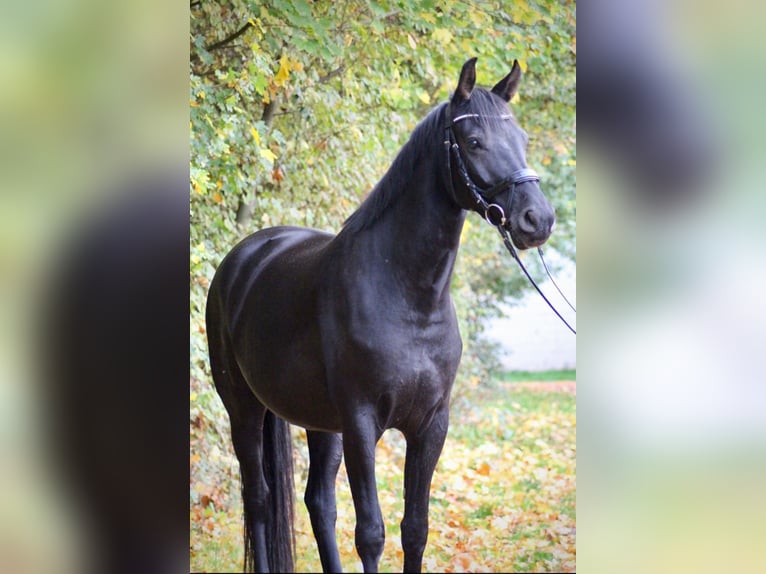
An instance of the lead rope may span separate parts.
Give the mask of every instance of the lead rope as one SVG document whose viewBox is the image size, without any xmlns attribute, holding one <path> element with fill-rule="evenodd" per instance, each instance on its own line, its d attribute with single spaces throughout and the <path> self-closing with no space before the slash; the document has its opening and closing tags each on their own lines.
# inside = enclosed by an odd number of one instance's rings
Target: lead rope
<svg viewBox="0 0 766 574">
<path fill-rule="evenodd" d="M 555 281 L 551 273 L 548 268 L 543 256 L 543 251 L 541 247 L 538 247 L 537 249 L 540 259 L 549 278 L 551 282 L 564 300 L 572 310 L 576 313 L 576 309 L 570 302 L 561 290 Z"/>
<path fill-rule="evenodd" d="M 559 318 L 569 329 L 572 333 L 576 334 L 575 329 L 565 320 L 548 299 L 526 269 L 515 250 L 506 230 L 501 226 L 496 226 L 503 240 L 505 246 L 511 255 L 516 261 L 527 278 L 547 304 Z"/>
</svg>

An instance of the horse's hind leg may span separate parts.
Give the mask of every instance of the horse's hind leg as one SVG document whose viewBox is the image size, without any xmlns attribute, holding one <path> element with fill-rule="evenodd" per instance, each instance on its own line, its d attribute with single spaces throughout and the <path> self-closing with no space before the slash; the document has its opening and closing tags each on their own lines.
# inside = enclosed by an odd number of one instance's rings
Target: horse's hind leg
<svg viewBox="0 0 766 574">
<path fill-rule="evenodd" d="M 266 523 L 264 518 L 269 510 L 267 506 L 268 496 L 268 488 L 263 471 L 263 429 L 266 410 L 261 403 L 259 407 L 255 407 L 244 417 L 231 418 L 231 430 L 233 446 L 240 465 L 245 528 L 245 571 L 269 572 L 268 551 L 266 540 Z"/>
<path fill-rule="evenodd" d="M 404 555 L 404 572 L 421 572 L 422 558 L 428 535 L 428 512 L 431 480 L 442 449 L 447 432 L 449 413 L 446 404 L 436 413 L 427 427 L 411 434 L 405 434 L 407 441 L 404 481 L 405 499 L 405 511 L 401 526 L 402 544 Z"/>
<path fill-rule="evenodd" d="M 263 431 L 266 409 L 249 389 L 236 363 L 225 350 L 224 344 L 217 348 L 211 339 L 210 344 L 211 369 L 216 388 L 229 414 L 232 442 L 240 467 L 244 522 L 245 559 L 244 560 L 244 571 L 269 572 L 264 516 L 267 510 L 268 488 L 263 470 Z"/>
<path fill-rule="evenodd" d="M 304 499 L 308 509 L 324 572 L 342 572 L 337 545 L 335 528 L 337 515 L 335 487 L 335 481 L 342 456 L 342 439 L 340 434 L 313 431 L 307 431 L 310 463 L 308 479 Z"/>
<path fill-rule="evenodd" d="M 292 452 L 287 423 L 271 414 L 251 391 L 231 354 L 227 352 L 225 344 L 217 345 L 217 341 L 211 337 L 210 346 L 211 367 L 216 388 L 229 414 L 233 446 L 240 465 L 244 521 L 245 557 L 243 570 L 256 572 L 287 571 L 292 570 L 292 503 L 293 499 Z M 270 491 L 268 480 L 274 485 Z"/>
</svg>

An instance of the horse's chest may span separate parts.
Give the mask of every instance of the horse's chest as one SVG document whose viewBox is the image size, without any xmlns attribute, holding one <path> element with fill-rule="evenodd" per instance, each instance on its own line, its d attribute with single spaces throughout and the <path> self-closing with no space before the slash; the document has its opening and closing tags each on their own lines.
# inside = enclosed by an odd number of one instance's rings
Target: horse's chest
<svg viewBox="0 0 766 574">
<path fill-rule="evenodd" d="M 427 330 L 421 336 L 411 338 L 407 345 L 383 344 L 378 348 L 367 351 L 367 375 L 364 379 L 372 391 L 370 396 L 375 398 L 375 408 L 379 422 L 383 428 L 417 429 L 430 417 L 434 410 L 448 398 L 460 359 L 461 345 L 456 331 L 445 330 L 438 335 L 432 330 Z"/>
<path fill-rule="evenodd" d="M 350 351 L 360 357 L 369 371 L 375 373 L 379 379 L 397 382 L 427 381 L 433 379 L 443 380 L 450 372 L 457 368 L 462 347 L 456 322 L 452 321 L 450 315 L 438 314 L 428 317 L 413 315 L 397 315 L 392 313 L 388 316 L 382 315 L 359 323 L 349 333 Z"/>
<path fill-rule="evenodd" d="M 424 310 L 423 306 L 401 295 L 395 287 L 389 290 L 365 288 L 349 289 L 345 297 L 332 297 L 326 305 L 319 306 L 326 312 L 320 321 L 324 350 L 329 373 L 341 373 L 349 377 L 366 379 L 373 386 L 387 388 L 391 386 L 410 385 L 417 381 L 427 384 L 433 380 L 443 384 L 445 380 L 452 380 L 459 361 L 462 347 L 453 305 L 449 299 Z"/>
</svg>

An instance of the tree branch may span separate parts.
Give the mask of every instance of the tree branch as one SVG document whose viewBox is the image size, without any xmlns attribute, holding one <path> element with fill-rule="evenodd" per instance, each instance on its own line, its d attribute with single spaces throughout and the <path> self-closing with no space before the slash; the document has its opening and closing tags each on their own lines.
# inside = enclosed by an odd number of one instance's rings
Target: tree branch
<svg viewBox="0 0 766 574">
<path fill-rule="evenodd" d="M 211 45 L 204 48 L 208 51 L 212 51 L 221 48 L 225 46 L 239 37 L 247 31 L 253 25 L 248 21 L 244 26 L 234 33 L 226 38 Z"/>
<path fill-rule="evenodd" d="M 323 76 L 318 79 L 319 83 L 325 83 L 329 81 L 335 77 L 340 75 L 344 73 L 346 69 L 345 64 L 341 64 L 339 67 L 333 70 L 327 74 Z"/>
<path fill-rule="evenodd" d="M 261 119 L 269 129 L 270 128 L 277 108 L 277 96 L 275 96 L 270 99 L 269 103 L 263 105 L 263 111 Z"/>
</svg>

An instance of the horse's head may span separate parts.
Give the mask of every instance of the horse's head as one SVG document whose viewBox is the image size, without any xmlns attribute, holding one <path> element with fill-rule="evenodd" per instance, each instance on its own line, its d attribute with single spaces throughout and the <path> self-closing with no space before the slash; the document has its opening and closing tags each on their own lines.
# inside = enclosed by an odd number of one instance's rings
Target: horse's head
<svg viewBox="0 0 766 574">
<path fill-rule="evenodd" d="M 502 221 L 502 225 L 508 230 L 515 245 L 521 249 L 539 246 L 549 238 L 555 221 L 554 211 L 541 191 L 536 174 L 527 168 L 526 158 L 527 134 L 518 124 L 510 111 L 508 103 L 517 90 L 521 74 L 518 62 L 514 61 L 511 72 L 490 91 L 479 89 L 474 90 L 476 57 L 464 64 L 457 87 L 450 102 L 448 121 L 459 149 L 457 163 L 462 164 L 486 204 L 493 204 L 502 208 L 502 215 L 497 209 L 493 219 Z M 462 207 L 476 211 L 485 216 L 484 209 L 476 200 L 464 178 L 455 175 L 461 166 L 453 167 L 455 198 Z"/>
</svg>

